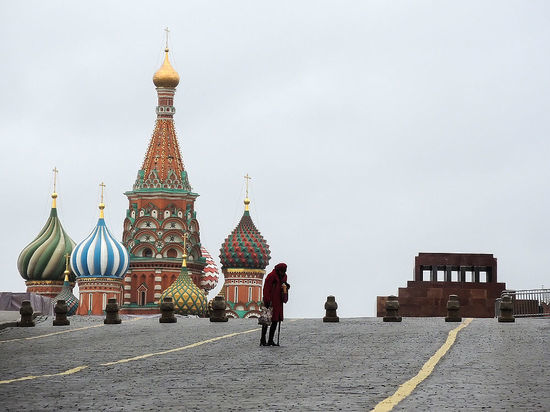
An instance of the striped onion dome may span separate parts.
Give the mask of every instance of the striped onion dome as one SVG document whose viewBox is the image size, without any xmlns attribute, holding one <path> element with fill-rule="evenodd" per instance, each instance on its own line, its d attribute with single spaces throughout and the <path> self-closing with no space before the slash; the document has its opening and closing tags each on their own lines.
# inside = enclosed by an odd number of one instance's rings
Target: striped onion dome
<svg viewBox="0 0 550 412">
<path fill-rule="evenodd" d="M 246 209 L 238 225 L 225 240 L 220 250 L 220 261 L 223 268 L 235 268 L 264 269 L 268 265 L 270 258 L 270 252 L 268 244 L 256 227 L 251 219 L 248 207 L 249 200 L 245 198 L 245 203 Z"/>
<path fill-rule="evenodd" d="M 104 206 L 102 202 L 99 207 L 100 209 L 100 217 L 96 226 L 88 237 L 76 246 L 71 256 L 71 268 L 77 277 L 101 277 L 120 278 L 125 274 L 129 267 L 129 254 L 125 247 L 115 239 L 106 226 L 103 213 Z"/>
<path fill-rule="evenodd" d="M 174 304 L 175 313 L 183 315 L 192 315 L 205 316 L 207 309 L 207 300 L 203 291 L 197 287 L 190 277 L 186 266 L 182 266 L 180 274 L 178 277 L 161 295 L 159 303 L 162 303 L 166 297 L 171 297 Z"/>
<path fill-rule="evenodd" d="M 23 249 L 18 258 L 17 265 L 19 273 L 25 280 L 32 281 L 46 280 L 51 281 L 63 281 L 64 277 L 65 260 L 64 258 L 65 254 L 71 253 L 76 243 L 65 232 L 57 215 L 56 201 L 57 193 L 52 193 L 52 206 L 50 215 L 45 225 L 34 240 L 27 246 Z M 69 280 L 74 281 L 74 276 Z"/>
<path fill-rule="evenodd" d="M 54 306 L 58 300 L 65 300 L 68 308 L 67 316 L 71 316 L 75 314 L 77 310 L 79 305 L 79 301 L 72 292 L 72 288 L 69 282 L 69 274 L 70 274 L 68 261 L 66 262 L 66 268 L 64 273 L 65 277 L 62 289 L 60 293 L 54 298 Z"/>
<path fill-rule="evenodd" d="M 219 271 L 212 257 L 206 249 L 201 245 L 201 252 L 202 256 L 206 259 L 206 265 L 203 271 L 203 275 L 201 278 L 200 285 L 203 290 L 209 291 L 216 287 L 219 277 Z"/>
</svg>

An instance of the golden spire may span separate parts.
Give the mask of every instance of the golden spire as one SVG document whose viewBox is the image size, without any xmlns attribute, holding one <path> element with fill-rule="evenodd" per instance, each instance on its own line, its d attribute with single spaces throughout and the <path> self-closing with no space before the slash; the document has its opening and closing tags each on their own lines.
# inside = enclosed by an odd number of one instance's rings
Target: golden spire
<svg viewBox="0 0 550 412">
<path fill-rule="evenodd" d="M 52 200 L 52 208 L 56 208 L 56 199 L 58 196 L 58 194 L 56 192 L 56 181 L 57 173 L 59 172 L 57 168 L 54 165 L 54 169 L 52 170 L 54 174 L 54 178 L 53 187 L 54 185 L 52 196 L 51 194 Z"/>
<path fill-rule="evenodd" d="M 100 213 L 100 218 L 104 218 L 104 210 L 105 206 L 104 201 L 104 189 L 106 185 L 102 182 L 101 182 L 99 186 L 101 187 L 101 201 L 99 205 Z"/>
<path fill-rule="evenodd" d="M 169 59 L 168 53 L 169 53 L 168 43 L 168 39 L 169 29 L 165 27 L 166 35 L 166 39 L 165 56 L 163 64 L 159 70 L 155 73 L 153 77 L 153 81 L 156 87 L 175 88 L 179 84 L 180 78 L 178 74 L 171 65 Z"/>
<path fill-rule="evenodd" d="M 186 244 L 188 235 L 186 232 L 183 237 L 184 238 L 184 242 L 183 249 L 184 249 L 182 257 L 182 268 L 187 268 L 187 256 L 188 258 Z"/>
<path fill-rule="evenodd" d="M 246 182 L 246 196 L 244 201 L 245 207 L 245 211 L 249 211 L 249 208 L 250 200 L 248 196 L 249 182 L 250 179 L 251 181 L 251 177 L 247 173 L 244 177 Z"/>
<path fill-rule="evenodd" d="M 65 282 L 69 282 L 69 273 L 70 275 L 69 266 L 69 253 L 66 253 L 65 255 L 66 263 L 66 267 L 64 273 L 65 277 L 64 280 Z"/>
</svg>

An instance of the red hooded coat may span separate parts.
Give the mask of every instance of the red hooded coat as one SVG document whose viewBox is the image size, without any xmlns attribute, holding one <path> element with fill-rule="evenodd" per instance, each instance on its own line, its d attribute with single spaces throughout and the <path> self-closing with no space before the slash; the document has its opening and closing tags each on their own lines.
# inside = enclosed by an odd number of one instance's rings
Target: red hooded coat
<svg viewBox="0 0 550 412">
<path fill-rule="evenodd" d="M 287 276 L 285 272 L 287 267 L 287 265 L 283 263 L 279 263 L 275 267 L 273 271 L 268 274 L 265 280 L 263 290 L 263 300 L 264 304 L 271 304 L 272 310 L 272 322 L 283 321 L 283 303 L 286 303 L 288 299 L 288 294 L 283 293 L 282 283 L 287 281 Z"/>
</svg>

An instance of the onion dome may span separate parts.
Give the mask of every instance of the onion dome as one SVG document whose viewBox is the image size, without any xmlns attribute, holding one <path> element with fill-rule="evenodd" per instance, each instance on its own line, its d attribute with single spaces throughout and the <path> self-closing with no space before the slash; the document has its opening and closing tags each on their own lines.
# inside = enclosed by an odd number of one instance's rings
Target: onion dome
<svg viewBox="0 0 550 412">
<path fill-rule="evenodd" d="M 100 216 L 97 224 L 89 236 L 75 247 L 71 257 L 71 268 L 77 277 L 101 277 L 120 278 L 125 274 L 129 267 L 129 254 L 125 247 L 115 239 L 106 226 L 104 218 L 104 214 L 103 210 L 105 206 L 102 201 L 99 206 L 100 212 Z"/>
<path fill-rule="evenodd" d="M 79 304 L 79 300 L 73 295 L 71 287 L 69 281 L 69 273 L 70 275 L 69 266 L 69 254 L 66 255 L 66 268 L 64 273 L 65 277 L 62 289 L 60 293 L 54 298 L 54 306 L 58 300 L 65 300 L 68 308 L 67 316 L 71 316 L 75 314 L 78 308 Z"/>
<path fill-rule="evenodd" d="M 197 315 L 202 316 L 206 314 L 207 308 L 207 300 L 205 294 L 194 283 L 190 277 L 187 267 L 187 254 L 184 252 L 182 263 L 182 267 L 179 277 L 160 295 L 159 304 L 163 302 L 166 297 L 171 297 L 174 304 L 174 309 L 176 313 L 183 315 Z M 186 250 L 186 235 L 184 238 L 184 250 Z"/>
<path fill-rule="evenodd" d="M 170 63 L 168 54 L 170 49 L 166 48 L 164 61 L 162 65 L 158 71 L 154 74 L 153 78 L 153 82 L 156 87 L 174 88 L 178 86 L 180 79 L 179 75 L 174 69 Z"/>
<path fill-rule="evenodd" d="M 40 280 L 57 281 L 61 282 L 63 279 L 65 265 L 64 258 L 65 254 L 71 253 L 76 243 L 65 232 L 57 215 L 56 200 L 58 195 L 55 192 L 51 195 L 53 200 L 50 215 L 45 225 L 34 240 L 27 246 L 23 249 L 18 258 L 17 265 L 20 274 L 26 281 L 36 281 Z M 74 277 L 70 280 L 74 281 Z"/>
<path fill-rule="evenodd" d="M 270 252 L 268 244 L 255 226 L 250 216 L 249 209 L 250 200 L 247 197 L 244 202 L 245 206 L 245 211 L 238 225 L 225 240 L 220 250 L 220 260 L 223 268 L 236 268 L 265 269 L 269 262 L 270 258 Z"/>
<path fill-rule="evenodd" d="M 206 265 L 203 270 L 204 274 L 201 278 L 200 285 L 202 289 L 208 291 L 216 287 L 219 277 L 219 272 L 217 267 L 212 257 L 206 249 L 201 245 L 201 252 L 202 256 L 206 259 Z"/>
</svg>

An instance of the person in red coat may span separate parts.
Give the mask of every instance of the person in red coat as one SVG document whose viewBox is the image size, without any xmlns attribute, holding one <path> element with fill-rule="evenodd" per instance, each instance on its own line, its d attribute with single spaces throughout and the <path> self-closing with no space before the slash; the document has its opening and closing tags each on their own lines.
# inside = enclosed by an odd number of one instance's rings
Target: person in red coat
<svg viewBox="0 0 550 412">
<path fill-rule="evenodd" d="M 290 286 L 287 282 L 287 278 L 286 271 L 288 266 L 284 263 L 280 263 L 275 266 L 273 271 L 266 276 L 263 289 L 263 303 L 266 308 L 272 307 L 272 321 L 269 332 L 269 338 L 267 342 L 266 341 L 267 324 L 262 326 L 262 334 L 260 344 L 262 346 L 280 346 L 273 339 L 278 323 L 283 321 L 283 303 L 286 303 L 288 299 L 288 290 Z"/>
</svg>

